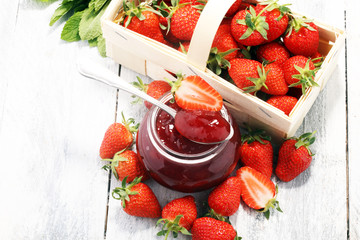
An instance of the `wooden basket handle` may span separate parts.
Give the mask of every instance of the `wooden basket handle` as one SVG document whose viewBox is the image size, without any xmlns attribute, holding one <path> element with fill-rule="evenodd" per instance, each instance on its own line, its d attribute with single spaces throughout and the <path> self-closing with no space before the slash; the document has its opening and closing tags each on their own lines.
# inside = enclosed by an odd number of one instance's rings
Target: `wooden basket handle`
<svg viewBox="0 0 360 240">
<path fill-rule="evenodd" d="M 228 10 L 235 1 L 236 0 L 209 0 L 205 6 L 201 14 L 194 31 L 187 55 L 187 61 L 189 62 L 201 70 L 205 71 L 207 63 L 212 44 L 214 38 L 218 28 Z"/>
</svg>

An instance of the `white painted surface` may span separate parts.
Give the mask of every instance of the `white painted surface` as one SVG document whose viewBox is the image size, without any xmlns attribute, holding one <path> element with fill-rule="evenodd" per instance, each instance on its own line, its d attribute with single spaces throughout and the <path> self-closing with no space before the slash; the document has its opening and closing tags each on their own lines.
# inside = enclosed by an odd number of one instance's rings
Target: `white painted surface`
<svg viewBox="0 0 360 240">
<path fill-rule="evenodd" d="M 108 174 L 102 170 L 98 155 L 99 145 L 106 129 L 122 111 L 140 121 L 146 110 L 142 105 L 130 106 L 131 96 L 80 76 L 75 68 L 78 54 L 88 54 L 100 63 L 117 72 L 119 67 L 111 60 L 99 57 L 95 49 L 89 50 L 85 43 L 65 43 L 59 39 L 63 22 L 53 27 L 48 27 L 48 22 L 58 3 L 47 5 L 31 0 L 1 1 L 5 7 L 0 9 L 2 39 L 0 43 L 0 154 L 1 158 L 0 179 L 0 239 L 104 239 L 108 188 Z M 282 183 L 273 178 L 279 185 L 279 198 L 284 214 L 276 213 L 268 221 L 260 214 L 243 205 L 231 219 L 244 239 L 347 239 L 348 229 L 350 239 L 360 239 L 360 203 L 359 150 L 357 138 L 359 134 L 360 95 L 358 91 L 357 66 L 359 51 L 359 29 L 356 22 L 359 4 L 356 0 L 333 1 L 290 0 L 295 10 L 340 28 L 344 28 L 344 9 L 347 14 L 347 66 L 344 51 L 334 72 L 326 87 L 314 104 L 297 135 L 307 131 L 318 130 L 317 139 L 312 148 L 316 154 L 311 167 L 297 179 L 289 183 Z M 119 201 L 110 198 L 106 232 L 106 239 L 161 239 L 156 236 L 155 220 L 130 217 L 123 212 Z M 172 199 L 186 195 L 163 188 L 153 181 L 148 181 L 163 206 Z M 136 73 L 122 67 L 121 75 L 130 82 L 135 80 Z M 207 196 L 208 192 L 194 194 L 200 209 Z M 112 176 L 110 190 L 119 184 Z M 192 239 L 181 236 L 177 239 Z M 348 83 L 348 96 L 345 90 Z M 349 214 L 349 227 L 346 221 Z M 349 201 L 346 200 L 349 189 Z"/>
</svg>

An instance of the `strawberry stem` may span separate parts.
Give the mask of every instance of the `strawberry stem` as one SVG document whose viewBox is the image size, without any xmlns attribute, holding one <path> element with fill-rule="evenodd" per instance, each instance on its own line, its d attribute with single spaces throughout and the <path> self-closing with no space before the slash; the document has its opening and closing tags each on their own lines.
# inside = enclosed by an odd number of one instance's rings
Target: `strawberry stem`
<svg viewBox="0 0 360 240">
<path fill-rule="evenodd" d="M 165 236 L 165 240 L 167 240 L 168 237 L 170 233 L 172 233 L 174 238 L 176 238 L 179 232 L 183 233 L 185 235 L 191 235 L 191 233 L 185 228 L 179 225 L 180 219 L 184 216 L 182 215 L 177 215 L 174 220 L 171 221 L 171 220 L 164 218 L 158 220 L 156 224 L 156 226 L 157 226 L 162 223 L 163 223 L 162 229 L 157 234 L 157 236 Z"/>
<path fill-rule="evenodd" d="M 129 195 L 135 195 L 139 194 L 139 193 L 135 191 L 131 191 L 131 188 L 137 184 L 141 182 L 142 177 L 136 177 L 127 187 L 126 184 L 127 177 L 125 177 L 122 182 L 122 186 L 121 187 L 117 187 L 113 189 L 112 195 L 114 199 L 121 200 L 123 208 L 127 207 L 126 206 L 126 201 L 130 201 Z"/>
<path fill-rule="evenodd" d="M 319 86 L 314 80 L 316 70 L 310 70 L 309 65 L 311 59 L 308 59 L 304 68 L 302 68 L 296 65 L 294 65 L 294 67 L 298 72 L 299 74 L 292 75 L 292 78 L 298 79 L 299 81 L 288 86 L 291 87 L 301 85 L 302 89 L 302 94 L 304 95 L 306 91 L 309 87 L 317 86 L 318 87 Z"/>
<path fill-rule="evenodd" d="M 245 125 L 246 127 L 248 132 L 247 133 L 242 135 L 241 140 L 243 145 L 246 141 L 249 145 L 250 144 L 255 141 L 257 141 L 261 143 L 262 144 L 268 144 L 262 141 L 264 140 L 271 141 L 271 137 L 270 136 L 266 134 L 265 130 L 260 129 L 252 130 L 246 123 Z"/>
</svg>

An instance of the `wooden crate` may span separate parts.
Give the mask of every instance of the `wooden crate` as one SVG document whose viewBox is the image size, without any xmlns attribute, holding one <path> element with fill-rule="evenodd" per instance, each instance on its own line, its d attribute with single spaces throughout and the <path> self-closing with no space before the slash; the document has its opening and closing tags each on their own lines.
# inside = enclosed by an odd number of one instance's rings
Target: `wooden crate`
<svg viewBox="0 0 360 240">
<path fill-rule="evenodd" d="M 226 12 L 235 0 L 210 0 L 206 5 L 196 26 L 187 55 L 161 43 L 125 28 L 114 22 L 115 18 L 121 14 L 123 0 L 112 0 L 101 20 L 103 35 L 106 40 L 107 55 L 120 64 L 137 72 L 155 79 L 174 78 L 169 72 L 181 72 L 187 75 L 199 75 L 215 88 L 221 94 L 232 114 L 240 124 L 246 123 L 253 127 L 264 129 L 273 136 L 284 138 L 293 136 L 320 92 L 323 88 L 336 66 L 340 51 L 344 45 L 345 39 L 344 31 L 317 21 L 314 22 L 318 27 L 320 37 L 319 52 L 326 57 L 322 66 L 315 76 L 315 81 L 321 86 L 311 88 L 301 97 L 288 117 L 283 112 L 260 99 L 244 92 L 239 88 L 218 76 L 206 68 L 206 64 L 214 36 Z M 262 0 L 253 1 L 249 0 L 247 2 L 257 3 Z"/>
</svg>

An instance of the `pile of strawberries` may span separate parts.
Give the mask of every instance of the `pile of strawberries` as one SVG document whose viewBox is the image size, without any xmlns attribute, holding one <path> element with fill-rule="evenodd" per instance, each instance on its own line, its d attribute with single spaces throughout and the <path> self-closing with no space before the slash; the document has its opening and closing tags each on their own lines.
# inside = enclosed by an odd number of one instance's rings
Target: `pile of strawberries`
<svg viewBox="0 0 360 240">
<path fill-rule="evenodd" d="M 126 120 L 122 114 L 122 123 L 114 123 L 107 129 L 100 148 L 100 157 L 109 164 L 104 165 L 104 169 L 111 169 L 117 179 L 122 180 L 122 186 L 114 189 L 111 196 L 121 201 L 124 211 L 128 214 L 133 216 L 151 218 L 159 218 L 157 225 L 162 225 L 158 235 L 167 239 L 170 233 L 175 237 L 180 233 L 187 235 L 192 235 L 192 239 L 203 240 L 213 239 L 226 240 L 240 239 L 227 217 L 232 215 L 239 209 L 241 199 L 251 208 L 264 213 L 267 219 L 270 215 L 270 209 L 275 209 L 282 212 L 276 199 L 277 195 L 277 187 L 271 180 L 274 162 L 274 153 L 270 137 L 265 135 L 264 131 L 247 129 L 247 133 L 242 135 L 242 142 L 239 148 L 241 167 L 236 170 L 236 175 L 229 177 L 223 182 L 212 190 L 208 197 L 207 203 L 209 210 L 207 215 L 199 217 L 194 196 L 189 195 L 172 200 L 162 208 L 156 196 L 149 186 L 143 183 L 149 176 L 137 153 L 131 150 L 134 142 L 134 134 L 137 130 L 138 126 L 133 119 Z M 307 133 L 297 138 L 292 138 L 284 141 L 279 151 L 275 174 L 282 181 L 287 182 L 292 180 L 309 167 L 313 155 L 308 148 L 315 140 L 312 133 Z M 200 102 L 198 97 L 188 98 L 187 92 L 193 92 L 207 82 L 199 77 L 190 76 L 185 78 L 180 76 L 177 82 L 169 83 L 162 81 L 154 81 L 149 84 L 144 84 L 139 77 L 137 82 L 133 84 L 141 88 L 151 96 L 157 98 L 170 90 L 173 84 L 174 98 L 182 107 L 191 108 L 207 108 L 206 95 L 213 102 L 218 100 L 221 107 L 222 99 L 217 100 L 218 93 L 211 88 L 202 98 L 206 100 Z M 200 91 L 200 96 L 205 93 Z"/>
<path fill-rule="evenodd" d="M 317 27 L 312 21 L 304 17 L 297 17 L 293 15 L 287 4 L 279 5 L 277 0 L 269 0 L 253 5 L 240 0 L 236 0 L 226 14 L 214 38 L 208 61 L 208 68 L 225 79 L 233 83 L 245 92 L 253 94 L 281 110 L 288 116 L 307 87 L 318 86 L 314 80 L 315 74 L 321 65 L 323 58 L 318 51 L 319 41 L 319 35 Z M 127 28 L 179 50 L 186 54 L 197 22 L 203 9 L 206 4 L 206 0 L 157 0 L 149 4 L 142 3 L 136 7 L 134 2 L 124 2 L 124 16 L 120 24 Z"/>
</svg>

